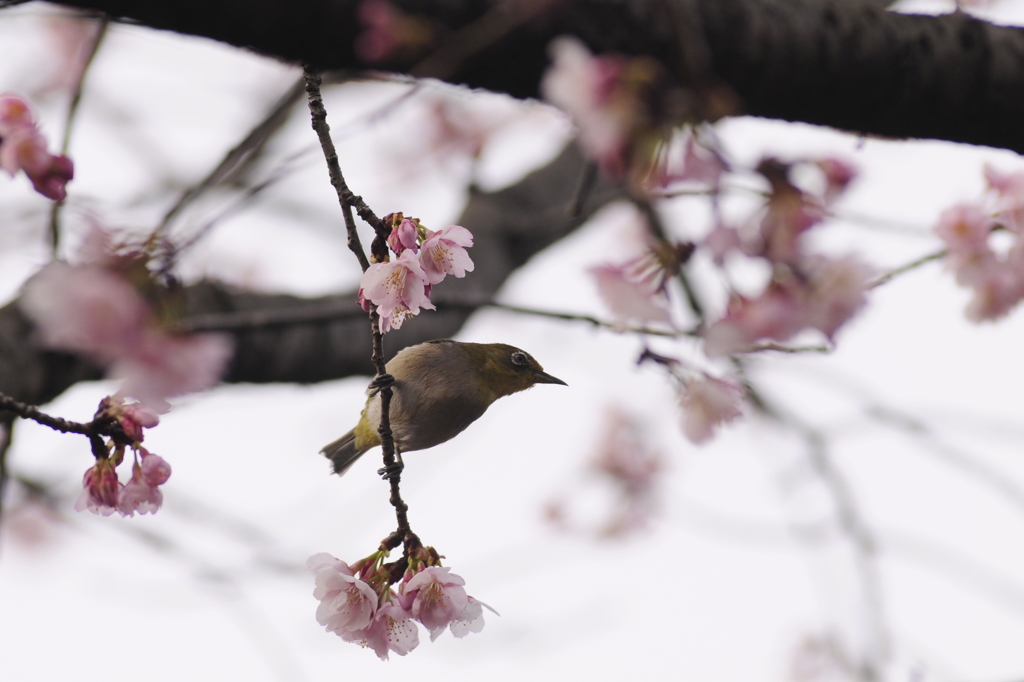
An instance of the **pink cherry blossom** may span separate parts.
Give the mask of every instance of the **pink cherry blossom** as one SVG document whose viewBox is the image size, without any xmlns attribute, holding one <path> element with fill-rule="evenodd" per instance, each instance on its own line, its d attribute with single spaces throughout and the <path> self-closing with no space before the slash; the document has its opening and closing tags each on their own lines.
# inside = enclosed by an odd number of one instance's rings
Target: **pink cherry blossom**
<svg viewBox="0 0 1024 682">
<path fill-rule="evenodd" d="M 808 324 L 820 330 L 831 340 L 838 329 L 867 304 L 866 291 L 869 282 L 874 273 L 872 269 L 855 257 L 849 256 L 837 260 L 820 257 L 806 260 L 804 264 L 806 273 L 810 280 L 810 294 L 807 302 Z"/>
<path fill-rule="evenodd" d="M 329 631 L 340 635 L 362 630 L 370 626 L 377 608 L 378 597 L 375 591 L 365 582 L 355 577 L 349 567 L 343 562 L 327 554 L 316 554 L 307 561 L 307 566 L 315 575 L 314 597 L 320 601 L 316 615 L 317 621 Z"/>
<path fill-rule="evenodd" d="M 743 398 L 743 390 L 735 384 L 705 375 L 700 378 L 687 381 L 683 386 L 680 401 L 683 413 L 682 425 L 684 433 L 689 440 L 696 444 L 702 444 L 712 437 L 717 427 L 742 415 L 741 406 Z"/>
<path fill-rule="evenodd" d="M 147 485 L 155 487 L 164 484 L 169 478 L 171 474 L 171 466 L 161 457 L 149 452 L 144 448 L 140 448 L 140 455 L 142 460 L 141 467 L 141 475 L 142 479 Z"/>
<path fill-rule="evenodd" d="M 231 355 L 232 347 L 229 336 L 215 334 L 177 335 L 160 327 L 147 302 L 128 281 L 113 271 L 97 265 L 72 266 L 61 261 L 47 265 L 27 282 L 18 304 L 36 325 L 44 344 L 52 348 L 87 354 L 107 366 L 108 374 L 125 380 L 120 393 L 140 399 L 156 410 L 167 411 L 166 398 L 207 388 L 218 381 Z"/>
<path fill-rule="evenodd" d="M 61 202 L 66 196 L 65 184 L 73 178 L 74 171 L 72 162 L 65 156 L 49 154 L 46 141 L 36 126 L 31 108 L 25 100 L 10 93 L 0 96 L 0 167 L 13 176 L 20 170 L 24 170 L 38 192 L 51 199 Z"/>
<path fill-rule="evenodd" d="M 408 219 L 403 219 L 397 227 L 393 228 L 387 240 L 389 246 L 396 255 L 400 255 L 406 249 L 410 249 L 415 253 L 419 251 L 418 238 L 418 229 L 416 223 Z"/>
<path fill-rule="evenodd" d="M 628 263 L 624 265 L 601 265 L 590 268 L 590 272 L 595 278 L 599 293 L 605 304 L 616 318 L 623 321 L 634 320 L 643 323 L 662 323 L 672 327 L 672 321 L 667 298 L 663 292 L 658 290 L 652 279 L 639 279 Z"/>
<path fill-rule="evenodd" d="M 489 606 L 471 596 L 467 596 L 467 607 L 459 616 L 451 621 L 450 630 L 455 638 L 462 638 L 471 633 L 477 633 L 481 632 L 485 624 L 483 616 L 483 608 L 486 608 L 494 613 L 497 613 Z"/>
<path fill-rule="evenodd" d="M 727 167 L 721 158 L 715 152 L 697 144 L 694 136 L 692 134 L 687 137 L 684 148 L 684 156 L 682 172 L 677 176 L 669 178 L 670 180 L 691 181 L 715 187 L 720 184 L 722 175 L 727 171 Z"/>
<path fill-rule="evenodd" d="M 143 441 L 143 429 L 153 427 L 159 424 L 159 418 L 155 412 L 151 410 L 142 403 L 136 402 L 125 406 L 121 408 L 118 420 L 122 428 L 131 440 L 138 442 Z"/>
<path fill-rule="evenodd" d="M 580 129 L 579 144 L 585 155 L 601 164 L 606 173 L 614 177 L 621 176 L 626 169 L 629 143 L 638 117 L 638 100 L 619 84 L 627 64 L 623 58 L 616 56 L 594 56 L 578 38 L 564 36 L 553 40 L 549 47 L 552 64 L 542 77 L 541 90 L 545 99 L 569 114 Z"/>
<path fill-rule="evenodd" d="M 422 245 L 419 259 L 428 284 L 433 285 L 440 283 L 449 273 L 457 278 L 465 277 L 466 272 L 473 271 L 474 265 L 465 248 L 473 246 L 473 235 L 465 228 L 458 225 L 450 225 L 436 232 L 427 231 L 427 236 Z"/>
<path fill-rule="evenodd" d="M 826 183 L 824 198 L 826 204 L 830 204 L 842 194 L 853 180 L 857 177 L 858 171 L 852 164 L 837 158 L 827 158 L 818 160 L 816 164 L 821 170 L 825 177 Z"/>
<path fill-rule="evenodd" d="M 965 310 L 966 317 L 973 322 L 989 321 L 997 319 L 1007 314 L 1024 296 L 1024 270 L 1007 261 L 992 257 L 985 259 L 986 263 L 984 267 L 977 267 L 970 270 L 972 279 L 970 285 L 973 290 L 973 296 Z M 959 271 L 966 273 L 967 269 Z"/>
<path fill-rule="evenodd" d="M 422 570 L 401 586 L 399 593 L 399 602 L 412 613 L 413 617 L 425 626 L 430 633 L 433 642 L 453 620 L 462 617 L 469 604 L 464 588 L 465 582 L 460 576 L 450 573 L 450 567 L 430 566 Z"/>
<path fill-rule="evenodd" d="M 98 515 L 109 516 L 116 510 L 123 485 L 118 480 L 117 474 L 113 464 L 109 459 L 99 459 L 94 466 L 86 471 L 83 477 L 83 491 L 76 501 L 74 507 L 76 511 L 87 510 Z"/>
<path fill-rule="evenodd" d="M 787 340 L 807 325 L 807 315 L 802 297 L 799 293 L 778 286 L 771 286 L 757 298 L 751 299 L 736 295 L 731 300 L 725 316 L 711 325 L 705 333 L 705 351 L 709 356 L 716 357 L 747 350 L 759 339 Z"/>
<path fill-rule="evenodd" d="M 988 249 L 988 239 L 992 226 L 992 221 L 981 207 L 973 204 L 957 204 L 943 211 L 935 228 L 936 233 L 946 244 L 950 251 L 950 255 L 955 259 L 968 259 Z"/>
<path fill-rule="evenodd" d="M 356 643 L 373 650 L 381 660 L 388 660 L 390 651 L 404 656 L 418 646 L 419 642 L 418 630 L 410 613 L 399 604 L 394 602 L 387 602 L 376 610 L 369 625 L 359 630 L 336 630 L 343 640 Z"/>
<path fill-rule="evenodd" d="M 369 63 L 376 63 L 384 60 L 394 53 L 402 44 L 401 27 L 401 16 L 396 8 L 385 0 L 364 0 L 357 6 L 357 16 L 364 29 L 356 38 L 354 49 L 359 58 Z"/>
<path fill-rule="evenodd" d="M 134 397 L 160 411 L 170 409 L 166 399 L 205 389 L 217 383 L 224 371 L 232 355 L 233 347 L 230 337 L 222 334 L 171 334 L 151 324 L 145 328 L 130 352 L 116 359 L 107 370 L 110 376 L 123 379 L 121 392 Z"/>
<path fill-rule="evenodd" d="M 362 301 L 369 301 L 376 305 L 381 321 L 381 331 L 385 333 L 393 328 L 397 330 L 408 317 L 418 314 L 421 308 L 434 309 L 428 297 L 427 287 L 428 282 L 419 258 L 410 250 L 405 250 L 398 258 L 390 262 L 373 264 L 364 273 L 361 279 L 359 295 Z"/>
<path fill-rule="evenodd" d="M 50 348 L 88 353 L 106 364 L 127 355 L 139 344 L 150 312 L 148 305 L 136 289 L 123 278 L 101 267 L 89 266 L 74 266 L 61 262 L 55 262 L 46 266 L 26 283 L 20 303 L 24 311 L 38 326 L 43 342 Z"/>
<path fill-rule="evenodd" d="M 767 210 L 760 223 L 760 235 L 763 242 L 763 256 L 769 260 L 787 263 L 795 262 L 800 256 L 800 237 L 807 230 L 820 222 L 825 217 L 822 209 L 813 203 L 800 191 L 789 184 L 774 188 L 767 204 Z"/>
<path fill-rule="evenodd" d="M 133 467 L 133 475 L 130 481 L 122 489 L 118 499 L 117 510 L 122 516 L 131 517 L 136 511 L 140 514 L 155 513 L 162 507 L 163 497 L 162 493 L 156 485 L 151 485 L 145 480 L 142 467 L 136 463 Z"/>
<path fill-rule="evenodd" d="M 733 252 L 739 252 L 742 248 L 742 239 L 737 229 L 719 222 L 702 240 L 702 245 L 710 251 L 714 262 L 720 267 L 724 264 L 726 256 Z"/>
</svg>

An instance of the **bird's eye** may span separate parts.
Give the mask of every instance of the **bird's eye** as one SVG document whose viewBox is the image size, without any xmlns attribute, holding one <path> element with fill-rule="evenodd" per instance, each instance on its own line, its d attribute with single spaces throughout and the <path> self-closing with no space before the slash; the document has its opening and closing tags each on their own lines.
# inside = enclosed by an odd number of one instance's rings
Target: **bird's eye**
<svg viewBox="0 0 1024 682">
<path fill-rule="evenodd" d="M 521 366 L 528 366 L 528 361 L 527 356 L 524 352 L 520 351 L 516 351 L 511 354 L 511 360 L 514 365 Z"/>
</svg>

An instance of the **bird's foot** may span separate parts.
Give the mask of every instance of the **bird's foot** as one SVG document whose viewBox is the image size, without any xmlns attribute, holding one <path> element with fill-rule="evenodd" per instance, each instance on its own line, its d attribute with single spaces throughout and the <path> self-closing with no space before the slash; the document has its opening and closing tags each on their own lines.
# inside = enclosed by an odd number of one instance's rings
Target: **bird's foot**
<svg viewBox="0 0 1024 682">
<path fill-rule="evenodd" d="M 404 462 L 399 451 L 396 450 L 395 455 L 395 461 L 388 465 L 379 469 L 377 473 L 385 480 L 389 480 L 394 476 L 400 475 L 404 469 Z"/>
<path fill-rule="evenodd" d="M 391 386 L 396 382 L 392 375 L 386 373 L 382 374 L 376 375 L 370 383 L 368 387 L 370 391 L 369 395 L 372 397 L 378 394 L 383 389 Z"/>
</svg>

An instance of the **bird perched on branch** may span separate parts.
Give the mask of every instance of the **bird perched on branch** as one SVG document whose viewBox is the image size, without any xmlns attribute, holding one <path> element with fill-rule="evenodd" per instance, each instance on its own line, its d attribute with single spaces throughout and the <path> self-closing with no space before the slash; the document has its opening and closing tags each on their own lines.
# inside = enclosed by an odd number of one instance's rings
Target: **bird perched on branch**
<svg viewBox="0 0 1024 682">
<path fill-rule="evenodd" d="M 371 383 L 367 403 L 355 428 L 320 451 L 332 461 L 335 473 L 342 474 L 363 454 L 381 443 L 378 431 L 381 412 L 380 389 L 389 384 L 393 386 L 393 395 L 388 412 L 396 449 L 399 453 L 429 448 L 449 440 L 461 432 L 482 415 L 496 399 L 530 388 L 536 384 L 567 384 L 544 372 L 540 364 L 526 352 L 505 344 L 479 344 L 443 339 L 426 342 L 402 349 L 386 366 L 387 375 L 379 376 Z"/>
</svg>

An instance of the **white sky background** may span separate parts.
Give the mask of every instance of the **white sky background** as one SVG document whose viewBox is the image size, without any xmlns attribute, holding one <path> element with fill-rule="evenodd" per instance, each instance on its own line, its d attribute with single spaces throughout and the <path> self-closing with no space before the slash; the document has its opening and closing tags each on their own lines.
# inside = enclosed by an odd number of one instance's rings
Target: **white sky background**
<svg viewBox="0 0 1024 682">
<path fill-rule="evenodd" d="M 524 347 L 570 387 L 544 386 L 499 402 L 462 436 L 429 452 L 410 454 L 402 483 L 413 527 L 467 582 L 468 592 L 498 609 L 482 633 L 459 641 L 447 635 L 387 664 L 317 626 L 311 576 L 295 569 L 311 554 L 325 550 L 350 561 L 369 554 L 395 523 L 373 452 L 338 479 L 317 451 L 353 425 L 364 398 L 365 377 L 308 386 L 230 386 L 182 400 L 145 441 L 174 467 L 156 517 L 100 518 L 70 510 L 91 457 L 83 440 L 19 422 L 9 466 L 68 495 L 62 521 L 26 514 L 0 534 L 0 658 L 4 680 L 337 680 L 372 674 L 380 679 L 508 680 L 595 679 L 787 680 L 793 650 L 803 638 L 836 631 L 853 647 L 866 641 L 860 584 L 844 542 L 809 549 L 794 540 L 786 525 L 824 519 L 832 506 L 819 481 L 796 466 L 806 454 L 799 438 L 752 418 L 698 449 L 680 435 L 673 391 L 655 367 L 635 367 L 639 341 L 588 327 L 488 311 L 475 315 L 457 338 Z M 938 264 L 930 264 L 875 291 L 868 308 L 839 333 L 837 350 L 829 356 L 766 356 L 753 363 L 753 377 L 770 397 L 832 438 L 830 451 L 878 538 L 885 619 L 894 648 L 892 680 L 1008 681 L 1024 673 L 1024 505 L 1006 487 L 1024 488 L 1019 347 L 1024 318 L 1019 309 L 998 324 L 972 325 L 961 314 L 968 296 Z M 182 188 L 204 176 L 300 74 L 297 70 L 213 42 L 113 25 L 87 81 L 70 153 L 77 166 L 65 219 L 70 244 L 84 232 L 88 212 L 109 226 L 143 228 L 152 224 Z M 911 236 L 839 220 L 817 230 L 820 249 L 841 254 L 854 249 L 883 271 L 939 248 L 927 231 L 943 208 L 982 192 L 981 164 L 989 160 L 1005 171 L 1024 168 L 1015 153 L 945 143 L 868 140 L 810 126 L 737 118 L 717 127 L 733 159 L 750 164 L 762 156 L 842 155 L 863 171 L 839 209 L 917 227 Z M 314 295 L 349 289 L 358 275 L 318 147 L 297 171 L 210 235 L 182 265 L 186 277 L 205 275 L 260 289 Z M 421 166 L 423 98 L 408 100 L 377 125 L 346 126 L 400 95 L 408 85 L 350 84 L 324 92 L 347 181 L 380 214 L 401 209 L 437 229 L 457 218 L 471 164 L 463 159 Z M 609 404 L 620 405 L 644 421 L 651 443 L 669 459 L 660 515 L 648 531 L 618 542 L 562 533 L 543 523 L 543 505 L 569 490 L 583 520 L 601 510 L 585 472 Z M 503 302 L 606 316 L 586 269 L 632 249 L 629 209 L 615 205 L 514 274 L 499 296 Z M 542 106 L 443 90 L 487 119 L 517 117 L 487 145 L 476 175 L 484 187 L 502 187 L 551 157 L 570 132 L 565 122 Z M 52 147 L 60 140 L 66 94 L 45 91 L 51 60 L 42 5 L 0 11 L 0 89 L 31 93 Z M 32 192 L 26 178 L 0 179 L 0 290 L 6 300 L 45 260 L 46 200 Z M 316 142 L 302 105 L 270 148 L 263 172 Z M 52 414 L 85 421 L 114 384 L 79 384 L 46 408 Z M 701 203 L 682 199 L 666 209 L 671 229 L 681 238 L 698 237 L 708 228 Z M 924 437 L 871 418 L 870 407 L 902 412 L 928 426 Z M 184 236 L 229 201 L 216 194 L 193 208 L 179 226 Z M 999 22 L 1024 23 L 1024 3 L 1008 0 L 986 11 Z M 995 470 L 1001 489 L 955 465 L 966 460 Z M 692 342 L 656 346 L 688 359 L 700 358 Z M 698 284 L 711 301 L 722 304 L 715 279 L 705 271 Z"/>
</svg>

